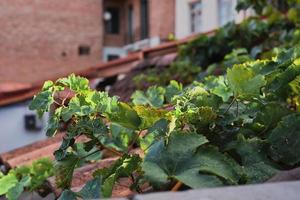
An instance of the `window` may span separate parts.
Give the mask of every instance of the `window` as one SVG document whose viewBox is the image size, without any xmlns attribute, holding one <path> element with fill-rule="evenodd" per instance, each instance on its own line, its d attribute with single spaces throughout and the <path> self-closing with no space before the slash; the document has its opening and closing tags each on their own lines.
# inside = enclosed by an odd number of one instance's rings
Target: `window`
<svg viewBox="0 0 300 200">
<path fill-rule="evenodd" d="M 134 40 L 134 20 L 133 7 L 131 4 L 128 8 L 128 43 L 132 43 Z"/>
<path fill-rule="evenodd" d="M 149 18 L 148 14 L 149 16 L 148 7 L 148 0 L 140 0 L 141 8 L 141 39 L 145 39 L 149 37 Z"/>
<path fill-rule="evenodd" d="M 78 51 L 78 53 L 80 56 L 85 55 L 89 55 L 90 53 L 90 47 L 88 46 L 79 46 Z"/>
<path fill-rule="evenodd" d="M 120 56 L 119 55 L 111 54 L 107 56 L 107 60 L 110 61 L 118 59 Z"/>
<path fill-rule="evenodd" d="M 115 7 L 108 7 L 110 8 L 106 8 L 105 13 L 106 14 L 109 16 L 106 20 L 105 18 L 105 32 L 108 34 L 119 34 L 120 30 L 120 13 L 119 8 Z"/>
<path fill-rule="evenodd" d="M 202 21 L 202 5 L 201 1 L 198 1 L 190 4 L 191 22 L 191 32 L 193 33 L 197 33 L 201 31 Z"/>
<path fill-rule="evenodd" d="M 219 26 L 223 26 L 227 23 L 234 20 L 234 15 L 235 11 L 233 3 L 234 3 L 233 0 L 218 0 L 218 16 Z"/>
</svg>

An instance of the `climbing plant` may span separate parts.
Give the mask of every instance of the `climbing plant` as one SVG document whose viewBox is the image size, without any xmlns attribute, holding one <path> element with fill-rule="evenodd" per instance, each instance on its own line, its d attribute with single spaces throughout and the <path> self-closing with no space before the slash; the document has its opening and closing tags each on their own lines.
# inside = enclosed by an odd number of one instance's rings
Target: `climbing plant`
<svg viewBox="0 0 300 200">
<path fill-rule="evenodd" d="M 178 56 L 177 60 L 164 70 L 155 68 L 150 68 L 134 78 L 136 86 L 141 89 L 146 88 L 152 85 L 167 85 L 169 80 L 173 79 L 181 82 L 185 84 L 189 84 L 195 79 L 202 80 L 202 78 L 208 75 L 224 73 L 228 67 L 233 66 L 229 64 L 241 63 L 245 61 L 245 54 L 248 55 L 246 60 L 251 59 L 271 58 L 274 54 L 274 48 L 279 47 L 283 47 L 287 48 L 299 44 L 300 38 L 300 4 L 298 0 L 280 1 L 254 0 L 240 0 L 237 5 L 238 11 L 250 8 L 254 8 L 258 15 L 250 17 L 239 24 L 231 22 L 216 30 L 214 34 L 210 36 L 199 34 L 200 35 L 186 44 L 179 47 Z"/>
<path fill-rule="evenodd" d="M 132 97 L 132 102 L 127 103 L 119 101 L 117 97 L 110 97 L 107 93 L 91 90 L 87 79 L 73 75 L 53 82 L 46 82 L 41 92 L 33 99 L 30 108 L 36 110 L 41 114 L 50 110 L 54 103 L 57 108 L 49 120 L 47 131 L 47 135 L 51 137 L 57 133 L 60 123 L 68 123 L 67 132 L 60 147 L 55 153 L 56 160 L 55 171 L 57 185 L 65 190 L 59 199 L 93 198 L 108 197 L 112 194 L 114 184 L 122 177 L 127 177 L 131 179 L 133 184 L 130 188 L 135 191 L 143 191 L 143 183 L 149 183 L 153 190 L 177 190 L 181 188 L 199 188 L 264 182 L 281 170 L 293 168 L 300 165 L 300 131 L 299 83 L 300 71 L 300 46 L 288 49 L 278 49 L 276 54 L 270 59 L 250 61 L 228 67 L 226 75 L 205 77 L 202 82 L 194 82 L 184 89 L 181 83 L 173 81 L 166 87 L 154 86 L 149 88 L 146 92 L 136 91 Z M 81 191 L 74 193 L 71 189 L 72 175 L 82 159 L 102 150 L 108 151 L 119 158 L 114 164 L 109 167 L 96 170 L 93 179 L 86 184 Z M 66 90 L 73 93 L 67 104 L 56 101 L 55 96 L 57 92 Z M 93 152 L 87 153 L 77 152 L 79 143 L 87 151 L 96 148 Z M 84 142 L 76 141 L 78 137 L 83 135 L 89 139 Z M 143 152 L 139 154 L 133 153 L 134 147 L 139 149 Z"/>
<path fill-rule="evenodd" d="M 8 174 L 4 175 L 5 174 L 0 173 L 0 195 L 5 195 L 10 200 L 17 200 L 21 194 L 25 189 L 29 191 L 39 190 L 47 178 L 54 175 L 54 166 L 52 161 L 46 158 L 42 158 L 33 162 L 30 166 L 22 166 L 15 169 L 10 170 Z"/>
</svg>

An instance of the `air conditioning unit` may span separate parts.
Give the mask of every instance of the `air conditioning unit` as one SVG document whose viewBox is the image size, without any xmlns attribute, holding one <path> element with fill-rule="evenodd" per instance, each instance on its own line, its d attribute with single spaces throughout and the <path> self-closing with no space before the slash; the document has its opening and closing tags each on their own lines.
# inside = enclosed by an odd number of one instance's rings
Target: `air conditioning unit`
<svg viewBox="0 0 300 200">
<path fill-rule="evenodd" d="M 43 123 L 41 119 L 40 120 L 36 114 L 25 114 L 24 119 L 24 125 L 26 130 L 29 131 L 38 131 L 42 130 L 43 126 Z"/>
<path fill-rule="evenodd" d="M 153 38 L 141 40 L 131 44 L 124 46 L 124 50 L 127 52 L 132 52 L 142 50 L 146 48 L 152 47 L 156 46 L 160 44 L 160 38 L 158 37 L 153 37 Z"/>
</svg>

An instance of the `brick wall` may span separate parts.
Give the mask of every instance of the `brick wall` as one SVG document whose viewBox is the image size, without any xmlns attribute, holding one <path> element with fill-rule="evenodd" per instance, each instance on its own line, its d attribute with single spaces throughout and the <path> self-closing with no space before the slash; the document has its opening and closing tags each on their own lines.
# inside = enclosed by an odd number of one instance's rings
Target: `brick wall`
<svg viewBox="0 0 300 200">
<path fill-rule="evenodd" d="M 159 37 L 164 40 L 164 39 L 168 38 L 168 35 L 175 32 L 175 0 L 148 0 L 149 2 L 148 7 L 149 5 L 149 37 Z M 140 0 L 129 0 L 125 1 L 115 0 L 105 0 L 105 4 L 104 7 L 108 6 L 112 6 L 119 7 L 121 12 L 120 14 L 121 22 L 121 30 L 120 34 L 116 35 L 109 34 L 105 34 L 104 39 L 105 46 L 120 46 L 128 44 L 128 9 L 129 5 L 133 5 L 134 19 L 134 41 L 138 41 L 141 40 L 141 9 Z"/>
<path fill-rule="evenodd" d="M 63 75 L 71 70 L 75 71 L 83 69 L 100 62 L 102 57 L 101 52 L 103 42 L 102 17 L 102 0 L 4 0 L 0 0 L 0 81 L 13 81 L 30 82 L 41 81 L 45 79 Z M 90 46 L 90 55 L 82 56 L 78 56 L 78 49 L 79 45 Z"/>
<path fill-rule="evenodd" d="M 149 3 L 150 17 L 149 15 L 150 21 L 150 36 L 153 37 L 159 36 L 162 39 L 167 39 L 169 35 L 170 34 L 175 32 L 175 0 L 150 0 Z"/>
<path fill-rule="evenodd" d="M 107 46 L 120 47 L 125 45 L 126 26 L 127 14 L 126 12 L 125 1 L 115 0 L 114 0 L 104 0 L 103 9 L 104 10 L 108 7 L 115 7 L 119 9 L 120 13 L 119 12 L 120 18 L 120 33 L 118 34 L 105 34 L 104 32 L 104 46 Z M 103 31 L 105 32 L 104 28 Z"/>
<path fill-rule="evenodd" d="M 5 81 L 34 82 L 45 81 L 43 80 L 67 75 L 68 72 L 82 70 L 102 61 L 102 46 L 108 46 L 121 47 L 128 44 L 128 7 L 132 4 L 134 11 L 134 40 L 137 41 L 141 39 L 140 22 L 140 0 L 129 0 L 125 1 L 121 0 L 0 0 L 0 82 Z M 174 4 L 175 0 L 149 0 L 149 36 L 154 38 L 158 36 L 163 39 L 167 38 L 169 34 L 174 32 L 174 17 L 175 9 Z M 114 5 L 120 7 L 121 26 L 119 35 L 112 35 L 104 34 L 103 17 L 103 8 Z M 90 55 L 84 56 L 78 56 L 78 49 L 81 45 L 90 47 Z"/>
</svg>

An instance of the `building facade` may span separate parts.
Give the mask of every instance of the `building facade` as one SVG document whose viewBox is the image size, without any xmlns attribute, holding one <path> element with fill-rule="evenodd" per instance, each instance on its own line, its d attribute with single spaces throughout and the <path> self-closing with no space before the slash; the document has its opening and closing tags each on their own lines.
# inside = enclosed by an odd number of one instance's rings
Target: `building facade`
<svg viewBox="0 0 300 200">
<path fill-rule="evenodd" d="M 0 109 L 0 123 L 1 127 L 0 136 L 1 137 L 0 144 L 0 154 L 14 149 L 46 138 L 45 131 L 46 125 L 47 127 L 48 114 L 45 114 L 41 119 L 37 117 L 36 113 L 28 109 L 29 101 L 7 106 Z"/>
<path fill-rule="evenodd" d="M 106 0 L 103 7 L 104 9 L 104 32 L 103 55 L 103 60 L 108 61 L 127 54 L 133 51 L 137 51 L 141 49 L 157 45 L 167 40 L 169 35 L 174 33 L 175 25 L 175 21 L 174 17 L 175 13 L 175 0 L 129 0 L 125 1 L 117 0 Z"/>
<path fill-rule="evenodd" d="M 196 33 L 207 32 L 215 29 L 222 26 L 231 21 L 238 23 L 253 14 L 252 10 L 246 11 L 236 12 L 235 8 L 238 0 L 176 0 L 176 6 L 175 19 L 176 17 L 175 32 L 176 38 L 180 39 Z"/>
<path fill-rule="evenodd" d="M 175 23 L 174 19 L 175 5 L 175 0 L 74 0 L 53 0 L 49 1 L 43 0 L 0 0 L 0 7 L 0 83 L 5 81 L 30 82 L 35 82 L 66 75 L 71 71 L 77 71 L 82 70 L 104 61 L 115 59 L 119 57 L 127 55 L 129 51 L 135 51 L 139 49 L 158 44 L 166 39 L 170 33 L 174 33 L 174 29 Z"/>
</svg>

